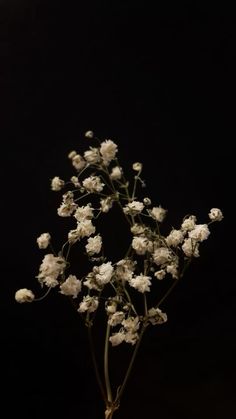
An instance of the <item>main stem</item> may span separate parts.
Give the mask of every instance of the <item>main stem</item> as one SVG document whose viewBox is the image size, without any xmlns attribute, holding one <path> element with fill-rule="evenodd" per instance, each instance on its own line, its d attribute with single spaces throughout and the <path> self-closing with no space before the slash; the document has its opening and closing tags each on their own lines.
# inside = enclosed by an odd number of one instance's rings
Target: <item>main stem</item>
<svg viewBox="0 0 236 419">
<path fill-rule="evenodd" d="M 108 322 L 107 323 L 106 335 L 105 339 L 104 356 L 104 373 L 107 396 L 107 399 L 108 403 L 112 403 L 112 401 L 113 401 L 111 388 L 109 374 L 109 342 L 110 330 L 110 326 Z"/>
</svg>

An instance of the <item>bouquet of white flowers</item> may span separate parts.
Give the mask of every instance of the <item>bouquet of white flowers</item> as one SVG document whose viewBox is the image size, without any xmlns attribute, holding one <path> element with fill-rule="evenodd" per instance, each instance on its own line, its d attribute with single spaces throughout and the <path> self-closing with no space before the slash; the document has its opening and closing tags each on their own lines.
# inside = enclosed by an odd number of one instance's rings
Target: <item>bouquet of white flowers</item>
<svg viewBox="0 0 236 419">
<path fill-rule="evenodd" d="M 43 295 L 36 298 L 32 290 L 20 288 L 15 295 L 16 302 L 22 303 L 43 300 L 53 288 L 70 299 L 87 327 L 93 363 L 97 379 L 105 405 L 105 419 L 111 419 L 118 408 L 144 332 L 149 326 L 164 324 L 167 320 L 167 314 L 161 310 L 161 305 L 182 277 L 192 260 L 200 256 L 199 249 L 201 244 L 210 234 L 209 225 L 213 222 L 223 220 L 221 209 L 213 208 L 209 211 L 207 223 L 199 224 L 195 215 L 184 216 L 178 228 L 172 228 L 164 235 L 161 227 L 168 211 L 160 205 L 153 206 L 150 198 L 142 196 L 145 184 L 142 178 L 142 163 L 136 162 L 132 165 L 133 174 L 131 180 L 127 180 L 125 173 L 117 158 L 118 147 L 111 139 L 100 141 L 92 131 L 86 131 L 85 138 L 93 143 L 82 155 L 72 150 L 68 156 L 75 172 L 68 182 L 57 176 L 51 180 L 51 189 L 59 192 L 63 190 L 62 201 L 57 211 L 58 217 L 71 217 L 76 226 L 67 233 L 67 239 L 58 252 L 53 251 L 50 232 L 43 233 L 36 239 L 39 249 L 51 249 L 45 255 L 39 268 L 37 279 L 45 291 Z M 111 260 L 107 257 L 103 237 L 98 229 L 100 220 L 117 205 L 127 222 L 128 247 L 124 250 L 123 259 Z M 132 355 L 121 383 L 115 390 L 110 378 L 109 357 L 109 348 L 125 343 L 133 347 Z M 102 310 L 106 329 L 104 343 L 103 376 L 101 372 L 94 348 L 92 328 L 97 324 L 96 313 Z M 87 273 L 80 274 L 70 261 L 71 251 L 73 246 L 78 246 L 87 259 Z M 159 280 L 168 283 L 162 296 L 158 290 Z M 114 219 L 114 223 L 119 226 L 119 220 Z"/>
</svg>

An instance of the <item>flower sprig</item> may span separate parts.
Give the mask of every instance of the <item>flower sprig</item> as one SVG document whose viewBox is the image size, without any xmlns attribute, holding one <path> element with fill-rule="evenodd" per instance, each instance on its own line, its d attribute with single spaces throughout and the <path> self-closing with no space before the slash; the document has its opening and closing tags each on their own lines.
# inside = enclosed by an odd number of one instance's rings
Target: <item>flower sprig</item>
<svg viewBox="0 0 236 419">
<path fill-rule="evenodd" d="M 106 404 L 107 418 L 112 416 L 112 409 L 116 410 L 128 376 L 126 375 L 123 383 L 113 398 L 108 369 L 108 350 L 109 344 L 114 347 L 124 342 L 131 345 L 135 345 L 134 356 L 140 343 L 142 335 L 148 326 L 164 324 L 167 320 L 167 314 L 162 311 L 160 306 L 182 276 L 193 259 L 200 257 L 200 246 L 210 235 L 209 224 L 223 220 L 222 210 L 213 207 L 208 214 L 208 221 L 200 224 L 195 215 L 184 216 L 178 228 L 171 228 L 167 235 L 162 235 L 162 224 L 168 213 L 160 204 L 154 205 L 149 197 L 143 195 L 145 183 L 142 177 L 143 164 L 139 162 L 132 163 L 133 176 L 128 180 L 125 175 L 125 171 L 118 159 L 118 145 L 110 139 L 99 140 L 92 131 L 86 131 L 85 138 L 92 143 L 89 148 L 83 152 L 71 151 L 68 156 L 74 172 L 67 182 L 56 175 L 51 181 L 51 190 L 62 193 L 62 199 L 56 214 L 62 218 L 71 217 L 76 225 L 67 234 L 67 241 L 63 243 L 58 253 L 52 250 L 45 254 L 36 277 L 42 288 L 47 290 L 43 296 L 36 298 L 32 290 L 22 288 L 15 293 L 15 300 L 20 303 L 42 300 L 53 289 L 57 289 L 59 293 L 70 298 L 91 333 L 96 313 L 99 308 L 105 312 L 107 328 L 104 351 L 104 368 L 105 390 L 100 377 L 93 353 L 93 357 L 97 378 Z M 127 230 L 130 241 L 122 259 L 110 260 L 106 255 L 103 237 L 99 229 L 99 220 L 116 207 L 120 208 L 120 217 L 124 216 L 127 222 Z M 69 262 L 71 248 L 78 245 L 87 256 L 89 268 L 86 274 L 78 278 Z M 51 246 L 52 239 L 50 232 L 43 233 L 36 239 L 39 249 L 45 250 Z M 166 293 L 160 298 L 156 293 L 156 284 L 164 279 L 168 281 L 169 286 Z M 140 308 L 140 295 L 144 300 Z M 133 363 L 132 358 L 128 371 Z"/>
</svg>

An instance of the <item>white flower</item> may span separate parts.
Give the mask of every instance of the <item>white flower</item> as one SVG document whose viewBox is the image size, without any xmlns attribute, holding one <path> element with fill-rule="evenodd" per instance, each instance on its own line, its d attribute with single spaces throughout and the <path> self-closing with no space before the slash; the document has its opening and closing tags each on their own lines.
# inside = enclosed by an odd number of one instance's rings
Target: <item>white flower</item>
<svg viewBox="0 0 236 419">
<path fill-rule="evenodd" d="M 79 207 L 77 208 L 75 213 L 74 216 L 78 222 L 80 222 L 94 218 L 93 217 L 93 208 L 92 208 L 90 203 L 85 206 Z"/>
<path fill-rule="evenodd" d="M 210 234 L 209 228 L 208 228 L 207 224 L 198 224 L 197 226 L 196 224 L 193 230 L 189 232 L 189 238 L 193 239 L 197 241 L 201 242 L 207 239 Z"/>
<path fill-rule="evenodd" d="M 154 308 L 154 307 L 148 310 L 148 316 L 149 322 L 153 325 L 161 324 L 166 322 L 167 320 L 167 314 L 162 312 L 159 308 Z"/>
<path fill-rule="evenodd" d="M 80 238 L 88 237 L 93 234 L 95 233 L 95 225 L 94 227 L 91 221 L 92 220 L 85 220 L 77 223 L 77 231 L 79 235 Z"/>
<path fill-rule="evenodd" d="M 196 222 L 197 221 L 196 216 L 192 215 L 187 218 L 185 218 L 181 226 L 181 229 L 185 232 L 193 230 L 195 226 Z"/>
<path fill-rule="evenodd" d="M 91 176 L 83 180 L 83 182 L 82 182 L 85 189 L 89 192 L 93 193 L 97 192 L 101 192 L 103 190 L 104 184 L 103 182 L 102 184 L 100 177 L 98 176 Z"/>
<path fill-rule="evenodd" d="M 118 262 L 117 261 L 115 272 L 116 276 L 116 280 L 117 279 L 122 282 L 129 281 L 130 281 L 133 276 L 135 268 L 136 262 L 131 259 L 130 259 L 126 258 L 128 259 L 123 259 Z"/>
<path fill-rule="evenodd" d="M 87 253 L 90 255 L 98 254 L 101 250 L 102 244 L 102 239 L 100 235 L 99 234 L 93 237 L 90 237 L 87 242 L 86 249 Z"/>
<path fill-rule="evenodd" d="M 76 210 L 77 206 L 74 202 L 69 202 L 65 203 L 62 203 L 58 209 L 57 210 L 57 214 L 61 217 L 68 217 L 72 215 L 75 210 Z"/>
<path fill-rule="evenodd" d="M 147 197 L 146 196 L 143 200 L 144 205 L 147 206 L 151 205 L 151 199 Z"/>
<path fill-rule="evenodd" d="M 51 181 L 51 189 L 54 191 L 59 191 L 63 188 L 65 184 L 64 180 L 61 179 L 57 176 L 55 176 Z"/>
<path fill-rule="evenodd" d="M 125 317 L 125 313 L 121 311 L 118 311 L 114 313 L 110 316 L 109 317 L 108 324 L 113 327 L 114 327 L 119 324 L 123 321 Z"/>
<path fill-rule="evenodd" d="M 220 221 L 224 218 L 223 214 L 221 210 L 217 208 L 212 208 L 209 213 L 208 215 L 211 221 Z"/>
<path fill-rule="evenodd" d="M 122 324 L 127 332 L 129 332 L 133 333 L 137 331 L 139 329 L 140 325 L 139 317 L 138 316 L 134 317 L 131 316 L 126 319 L 122 321 Z"/>
<path fill-rule="evenodd" d="M 113 201 L 112 197 L 109 197 L 109 196 L 105 198 L 100 200 L 100 209 L 103 213 L 107 213 L 112 207 L 113 203 Z"/>
<path fill-rule="evenodd" d="M 183 232 L 180 230 L 173 229 L 170 233 L 166 238 L 166 242 L 168 246 L 171 246 L 176 247 L 181 243 L 183 242 L 184 238 Z"/>
<path fill-rule="evenodd" d="M 99 304 L 98 298 L 96 296 L 92 296 L 86 295 L 88 296 L 84 296 L 82 301 L 79 306 L 78 312 L 82 313 L 87 311 L 87 312 L 91 313 L 95 311 L 96 311 L 97 308 Z"/>
<path fill-rule="evenodd" d="M 129 284 L 140 292 L 142 293 L 151 291 L 150 290 L 151 281 L 151 277 L 150 276 L 146 276 L 142 274 L 132 278 L 129 282 Z"/>
<path fill-rule="evenodd" d="M 117 302 L 113 300 L 106 302 L 105 308 L 108 315 L 114 314 L 116 312 L 117 308 Z"/>
<path fill-rule="evenodd" d="M 132 241 L 132 247 L 138 255 L 143 255 L 147 252 L 151 252 L 153 248 L 153 246 L 152 242 L 147 239 L 146 237 L 138 236 L 134 236 L 133 240 Z"/>
<path fill-rule="evenodd" d="M 15 294 L 15 300 L 19 303 L 24 303 L 31 302 L 33 301 L 35 297 L 32 291 L 28 289 L 24 288 L 23 289 L 19 289 Z"/>
<path fill-rule="evenodd" d="M 73 156 L 72 160 L 72 164 L 77 171 L 79 171 L 83 169 L 85 167 L 86 163 L 82 156 L 79 154 L 77 154 Z"/>
<path fill-rule="evenodd" d="M 112 172 L 110 174 L 110 178 L 113 180 L 117 180 L 121 179 L 122 175 L 122 168 L 118 166 L 112 168 Z"/>
<path fill-rule="evenodd" d="M 162 222 L 164 219 L 166 215 L 167 211 L 167 210 L 164 209 L 160 206 L 156 207 L 153 207 L 150 211 L 149 209 L 149 214 L 150 214 L 152 218 L 159 222 Z"/>
<path fill-rule="evenodd" d="M 123 210 L 126 215 L 130 215 L 134 216 L 142 212 L 144 206 L 143 202 L 137 201 L 133 201 L 129 203 L 123 208 Z"/>
<path fill-rule="evenodd" d="M 37 277 L 41 285 L 45 284 L 46 286 L 50 287 L 54 287 L 58 285 L 58 278 L 63 272 L 65 268 L 66 264 L 66 262 L 64 258 L 59 256 L 55 256 L 52 254 L 46 254 L 44 257 L 39 269 L 39 273 Z"/>
<path fill-rule="evenodd" d="M 69 191 L 67 193 L 63 195 L 63 201 L 61 205 L 57 210 L 58 215 L 62 217 L 67 217 L 71 216 L 76 209 L 77 208 L 77 204 L 75 204 L 74 200 L 74 196 L 73 192 Z"/>
<path fill-rule="evenodd" d="M 74 156 L 75 157 L 77 154 L 77 152 L 73 150 L 74 151 L 70 151 L 68 155 L 68 158 L 72 160 Z"/>
<path fill-rule="evenodd" d="M 68 277 L 60 286 L 61 293 L 67 296 L 71 296 L 74 298 L 76 298 L 81 290 L 81 281 L 74 275 L 69 275 Z"/>
<path fill-rule="evenodd" d="M 109 337 L 109 341 L 111 342 L 112 346 L 116 346 L 123 342 L 125 337 L 125 336 L 124 332 L 120 331 L 122 332 L 119 332 L 112 334 L 113 335 Z"/>
<path fill-rule="evenodd" d="M 146 229 L 146 227 L 145 226 L 141 224 L 136 223 L 130 227 L 132 228 L 130 229 L 133 234 L 135 235 L 139 235 L 144 233 Z"/>
<path fill-rule="evenodd" d="M 79 181 L 77 176 L 72 176 L 70 179 L 70 180 L 76 188 L 79 188 L 81 185 Z"/>
<path fill-rule="evenodd" d="M 128 343 L 132 344 L 133 345 L 138 341 L 139 337 L 138 333 L 134 332 L 135 333 L 130 332 L 126 332 L 124 338 L 125 342 Z"/>
<path fill-rule="evenodd" d="M 160 270 L 155 272 L 154 275 L 158 280 L 160 280 L 164 279 L 164 278 L 166 275 L 166 271 L 163 269 Z"/>
<path fill-rule="evenodd" d="M 100 151 L 101 157 L 102 155 L 103 162 L 105 166 L 108 166 L 110 162 L 114 159 L 118 150 L 117 146 L 113 141 L 109 139 L 110 140 L 105 140 L 105 141 L 101 143 Z"/>
<path fill-rule="evenodd" d="M 183 245 L 182 244 L 182 249 L 186 256 L 189 257 L 199 257 L 199 243 L 194 240 L 190 239 L 192 238 L 187 238 L 186 240 L 185 238 Z"/>
<path fill-rule="evenodd" d="M 89 130 L 87 131 L 86 131 L 84 135 L 85 135 L 85 138 L 90 139 L 91 139 L 95 136 L 94 135 L 93 131 Z"/>
<path fill-rule="evenodd" d="M 51 238 L 50 234 L 48 233 L 42 233 L 37 239 L 37 243 L 39 248 L 42 249 L 46 249 L 48 246 L 50 242 Z"/>
<path fill-rule="evenodd" d="M 106 262 L 108 263 L 103 263 L 102 265 L 93 267 L 93 272 L 95 273 L 95 277 L 96 281 L 99 286 L 104 285 L 110 281 L 112 277 L 114 269 L 111 262 Z"/>
<path fill-rule="evenodd" d="M 68 239 L 69 243 L 73 244 L 80 239 L 80 231 L 76 229 L 72 229 L 74 230 L 70 230 L 68 234 Z"/>
<path fill-rule="evenodd" d="M 136 163 L 133 163 L 132 167 L 134 171 L 136 171 L 140 172 L 142 169 L 142 165 L 143 167 L 142 163 L 138 162 L 134 162 Z"/>
<path fill-rule="evenodd" d="M 176 263 L 172 263 L 166 266 L 166 272 L 170 274 L 174 279 L 178 279 L 178 264 Z"/>
<path fill-rule="evenodd" d="M 168 248 L 164 247 L 159 247 L 154 251 L 153 256 L 154 262 L 158 265 L 166 264 L 167 262 L 171 261 L 172 257 L 172 253 L 171 252 Z"/>
<path fill-rule="evenodd" d="M 101 158 L 99 151 L 99 149 L 94 147 L 90 147 L 90 149 L 86 151 L 85 150 L 84 156 L 85 160 L 90 164 L 96 164 L 100 162 Z"/>
</svg>

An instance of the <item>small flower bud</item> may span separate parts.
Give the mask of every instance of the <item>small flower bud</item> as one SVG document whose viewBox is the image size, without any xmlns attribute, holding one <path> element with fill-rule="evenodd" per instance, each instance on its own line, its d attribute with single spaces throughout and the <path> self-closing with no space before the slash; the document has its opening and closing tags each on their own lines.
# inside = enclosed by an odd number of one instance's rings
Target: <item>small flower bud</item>
<svg viewBox="0 0 236 419">
<path fill-rule="evenodd" d="M 94 135 L 93 131 L 89 130 L 87 131 L 86 131 L 84 135 L 85 135 L 85 138 L 90 139 L 91 139 L 95 136 Z"/>
</svg>

